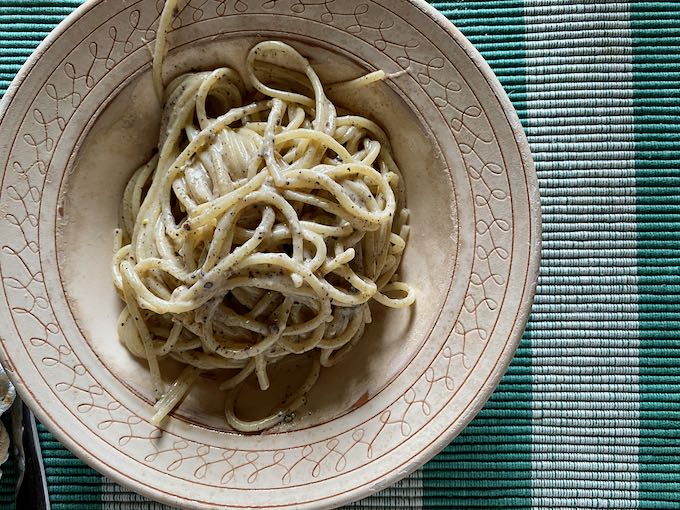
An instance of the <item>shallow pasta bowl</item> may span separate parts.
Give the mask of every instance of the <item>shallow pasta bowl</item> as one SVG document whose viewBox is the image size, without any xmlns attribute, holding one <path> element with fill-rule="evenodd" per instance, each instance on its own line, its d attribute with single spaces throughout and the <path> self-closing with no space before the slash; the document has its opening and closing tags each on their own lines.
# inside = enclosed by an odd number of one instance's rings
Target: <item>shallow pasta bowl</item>
<svg viewBox="0 0 680 510">
<path fill-rule="evenodd" d="M 375 321 L 348 359 L 323 372 L 304 409 L 293 421 L 256 436 L 230 431 L 223 416 L 223 398 L 209 379 L 203 379 L 160 429 L 150 423 L 154 410 L 146 366 L 131 356 L 116 336 L 116 318 L 121 306 L 111 281 L 112 235 L 125 182 L 156 146 L 160 111 L 152 90 L 150 45 L 155 38 L 162 2 L 147 0 L 116 2 L 103 0 L 86 3 L 54 31 L 18 74 L 0 108 L 2 182 L 0 188 L 0 267 L 2 286 L 2 360 L 19 392 L 38 417 L 66 446 L 100 472 L 145 496 L 186 508 L 327 508 L 364 497 L 398 480 L 432 457 L 463 429 L 486 401 L 512 358 L 527 319 L 536 283 L 540 241 L 539 193 L 530 153 L 511 103 L 483 59 L 454 27 L 425 2 L 260 0 L 181 2 L 169 39 L 166 79 L 188 70 L 228 65 L 239 69 L 250 46 L 263 39 L 283 39 L 309 58 L 324 82 L 337 81 L 382 68 L 390 78 L 341 102 L 380 123 L 389 135 L 404 178 L 411 219 L 411 239 L 402 262 L 401 277 L 418 289 L 413 310 L 375 310 Z"/>
</svg>

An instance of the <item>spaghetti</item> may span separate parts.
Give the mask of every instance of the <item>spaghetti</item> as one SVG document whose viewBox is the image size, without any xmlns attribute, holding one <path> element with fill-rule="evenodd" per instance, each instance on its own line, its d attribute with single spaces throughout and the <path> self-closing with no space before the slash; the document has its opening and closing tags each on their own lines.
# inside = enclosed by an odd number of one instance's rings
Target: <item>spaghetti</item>
<svg viewBox="0 0 680 510">
<path fill-rule="evenodd" d="M 369 119 L 341 111 L 326 97 L 321 81 L 307 60 L 290 46 L 278 41 L 259 42 L 247 55 L 245 80 L 230 68 L 180 75 L 165 88 L 159 74 L 165 50 L 165 34 L 175 2 L 167 1 L 153 61 L 155 89 L 164 102 L 157 155 L 135 172 L 124 191 L 120 228 L 116 230 L 113 280 L 125 305 L 119 320 L 119 336 L 132 354 L 147 360 L 157 401 L 153 420 L 157 425 L 179 403 L 202 372 L 211 371 L 222 380 L 220 388 L 226 391 L 226 420 L 235 429 L 246 432 L 265 430 L 291 416 L 302 404 L 322 369 L 340 362 L 358 341 L 371 319 L 370 300 L 395 309 L 413 304 L 415 291 L 396 275 L 409 233 L 403 186 L 385 131 Z M 263 391 L 269 387 L 268 367 L 292 355 L 309 357 L 309 373 L 302 385 L 274 413 L 258 421 L 245 421 L 236 415 L 234 405 L 239 388 L 253 373 Z M 181 374 L 167 389 L 162 381 L 159 359 L 171 358 L 185 365 Z M 381 71 L 330 87 L 351 90 L 385 78 Z"/>
</svg>

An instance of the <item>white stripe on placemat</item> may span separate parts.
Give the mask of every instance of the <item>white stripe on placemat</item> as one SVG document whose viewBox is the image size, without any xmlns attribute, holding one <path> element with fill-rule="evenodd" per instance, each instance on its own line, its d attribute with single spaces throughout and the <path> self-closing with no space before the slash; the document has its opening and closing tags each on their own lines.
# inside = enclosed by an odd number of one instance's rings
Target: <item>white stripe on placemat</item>
<svg viewBox="0 0 680 510">
<path fill-rule="evenodd" d="M 422 467 L 410 475 L 391 486 L 358 502 L 354 503 L 342 508 L 356 510 L 414 510 L 423 508 L 423 484 Z"/>
<path fill-rule="evenodd" d="M 112 481 L 107 478 L 103 478 L 102 492 L 101 495 L 102 500 L 101 509 L 104 510 L 176 510 L 172 507 L 151 501 L 135 493 L 131 492 Z"/>
<path fill-rule="evenodd" d="M 345 508 L 356 510 L 422 510 L 423 492 L 422 469 L 419 469 L 409 476 L 390 487 L 376 494 L 370 496 Z M 175 510 L 171 507 L 153 502 L 127 490 L 107 478 L 103 478 L 101 510 Z"/>
<path fill-rule="evenodd" d="M 555 0 L 525 0 L 528 134 L 541 183 L 544 229 L 543 262 L 537 298 L 531 321 L 533 388 L 532 507 L 537 508 L 632 508 L 637 507 L 639 434 L 639 350 L 636 258 L 635 191 L 631 37 L 628 2 Z"/>
</svg>

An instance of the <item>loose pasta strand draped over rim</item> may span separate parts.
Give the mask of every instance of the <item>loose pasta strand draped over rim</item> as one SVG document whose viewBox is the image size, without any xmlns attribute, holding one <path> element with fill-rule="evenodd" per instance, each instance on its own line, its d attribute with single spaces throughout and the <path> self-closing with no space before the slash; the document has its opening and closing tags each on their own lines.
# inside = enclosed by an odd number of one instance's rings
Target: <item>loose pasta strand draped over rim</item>
<svg viewBox="0 0 680 510">
<path fill-rule="evenodd" d="M 413 304 L 414 290 L 395 276 L 408 236 L 403 184 L 385 133 L 374 122 L 357 115 L 340 113 L 324 92 L 321 81 L 307 60 L 289 45 L 273 41 L 259 43 L 248 53 L 245 80 L 230 68 L 181 75 L 164 88 L 160 76 L 166 30 L 161 29 L 154 62 L 155 88 L 164 101 L 158 154 L 134 173 L 124 193 L 112 267 L 114 283 L 126 305 L 119 319 L 119 336 L 130 351 L 148 361 L 157 402 L 154 420 L 157 424 L 175 407 L 203 371 L 214 371 L 222 377 L 221 389 L 226 390 L 226 420 L 238 431 L 259 431 L 279 423 L 305 402 L 306 395 L 318 378 L 320 368 L 337 364 L 360 339 L 371 318 L 369 302 L 373 299 L 386 306 L 398 308 Z M 262 390 L 269 388 L 268 367 L 290 356 L 308 356 L 309 373 L 302 385 L 274 413 L 257 422 L 246 421 L 235 415 L 234 404 L 239 386 L 254 373 Z M 186 365 L 178 379 L 166 389 L 160 374 L 159 359 L 169 357 Z M 378 72 L 334 87 L 352 90 L 384 77 Z"/>
</svg>

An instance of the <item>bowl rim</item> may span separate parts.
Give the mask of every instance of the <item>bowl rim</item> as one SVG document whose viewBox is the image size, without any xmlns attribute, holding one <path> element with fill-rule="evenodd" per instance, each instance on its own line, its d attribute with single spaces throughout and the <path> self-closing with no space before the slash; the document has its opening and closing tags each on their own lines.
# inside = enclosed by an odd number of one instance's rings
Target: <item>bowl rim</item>
<svg viewBox="0 0 680 510">
<path fill-rule="evenodd" d="M 512 131 L 521 160 L 527 187 L 529 209 L 528 213 L 530 245 L 528 255 L 527 277 L 517 315 L 507 342 L 488 378 L 456 423 L 409 460 L 403 463 L 408 465 L 402 470 L 394 470 L 381 478 L 380 489 L 386 488 L 417 470 L 449 444 L 476 416 L 495 390 L 514 356 L 528 321 L 536 293 L 541 257 L 542 227 L 539 186 L 531 151 L 525 132 L 515 109 L 497 77 L 480 53 L 458 28 L 439 11 L 425 0 L 407 0 L 446 32 L 460 47 L 482 75 L 497 99 Z M 73 454 L 99 473 L 127 488 L 147 497 L 167 504 L 187 506 L 191 504 L 191 498 L 180 499 L 155 490 L 150 486 L 124 476 L 114 468 L 108 467 L 99 460 L 88 455 L 56 425 L 48 413 L 39 406 L 35 406 L 32 393 L 14 371 L 8 368 L 7 373 L 18 394 L 45 427 Z M 0 102 L 0 125 L 4 120 L 12 101 L 33 67 L 59 38 L 84 15 L 108 0 L 87 0 L 63 19 L 34 50 L 12 80 Z M 365 484 L 357 488 L 325 499 L 319 504 L 304 504 L 306 508 L 334 508 L 363 498 L 376 491 L 372 486 Z"/>
</svg>

